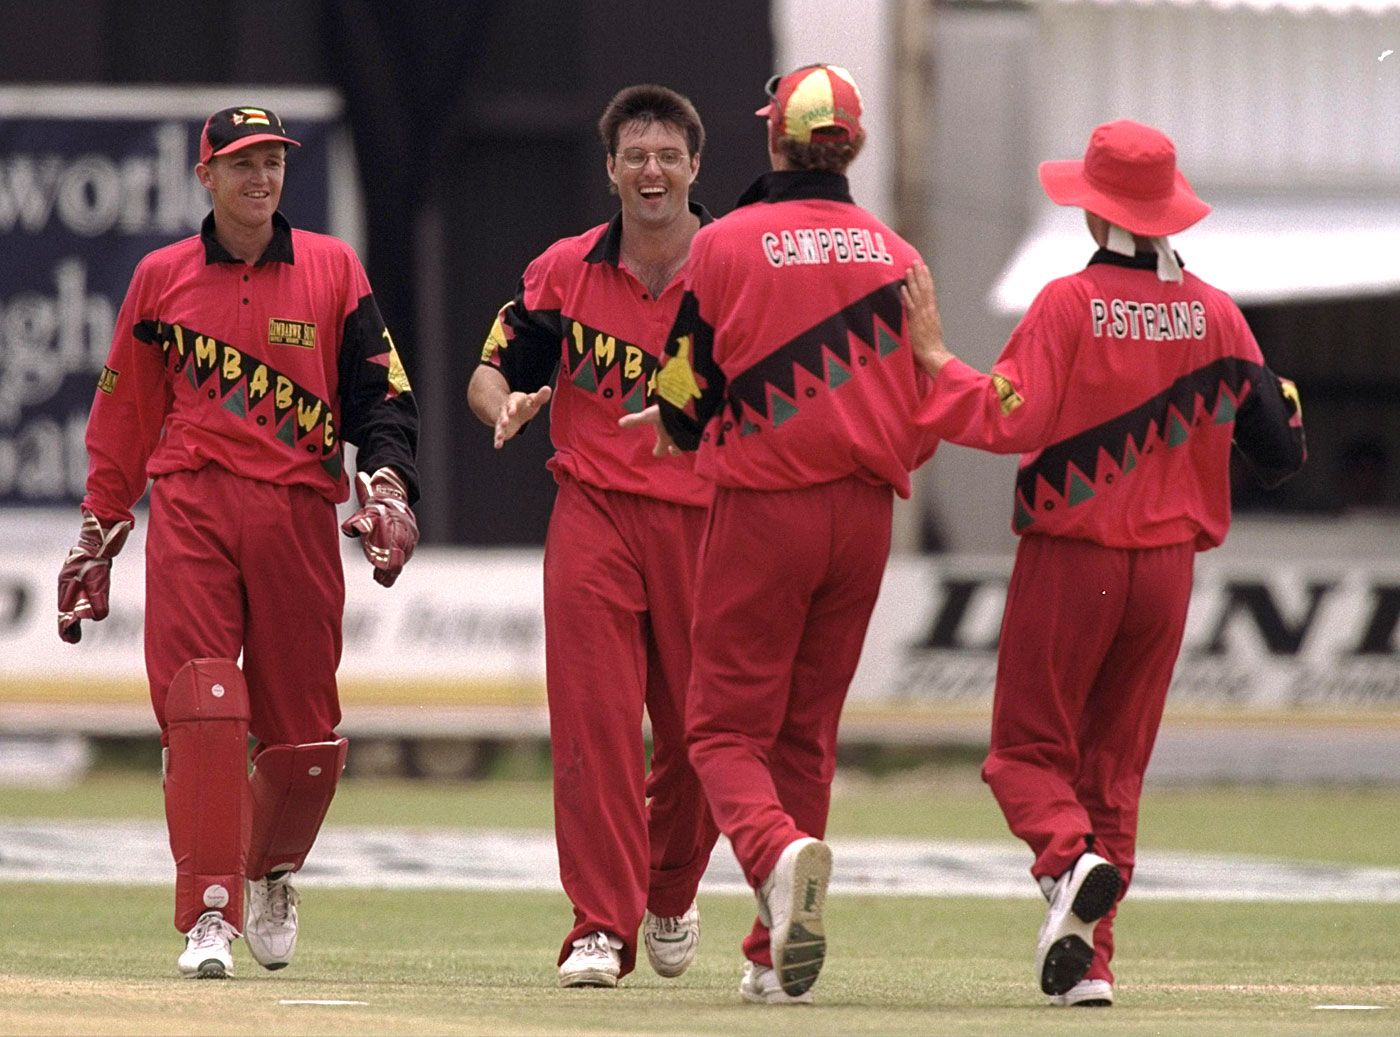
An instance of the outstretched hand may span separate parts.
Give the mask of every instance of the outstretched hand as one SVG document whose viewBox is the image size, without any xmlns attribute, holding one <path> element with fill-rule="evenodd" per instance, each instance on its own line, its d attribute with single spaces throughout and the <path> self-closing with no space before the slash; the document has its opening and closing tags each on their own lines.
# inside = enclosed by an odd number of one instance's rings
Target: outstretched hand
<svg viewBox="0 0 1400 1037">
<path fill-rule="evenodd" d="M 932 277 L 927 266 L 921 261 L 912 265 L 900 290 L 905 309 L 908 334 L 916 361 L 931 376 L 936 376 L 944 365 L 955 357 L 945 347 Z"/>
<path fill-rule="evenodd" d="M 650 427 L 654 429 L 656 439 L 652 452 L 655 457 L 678 456 L 683 452 L 675 443 L 666 429 L 660 415 L 659 405 L 652 404 L 636 414 L 625 415 L 617 421 L 620 427 L 627 429 Z"/>
<path fill-rule="evenodd" d="M 504 401 L 494 427 L 494 447 L 499 449 L 519 432 L 521 428 L 538 414 L 549 401 L 552 395 L 552 388 L 546 385 L 533 393 L 511 392 Z"/>
</svg>

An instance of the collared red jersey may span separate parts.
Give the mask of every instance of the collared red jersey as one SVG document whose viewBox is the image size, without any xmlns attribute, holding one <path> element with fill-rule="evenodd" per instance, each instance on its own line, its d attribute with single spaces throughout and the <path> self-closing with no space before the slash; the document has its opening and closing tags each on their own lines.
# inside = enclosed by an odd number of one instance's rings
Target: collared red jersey
<svg viewBox="0 0 1400 1037">
<path fill-rule="evenodd" d="M 1276 483 L 1299 469 L 1306 455 L 1296 389 L 1269 370 L 1242 313 L 1228 296 L 1186 271 L 1181 283 L 1159 281 L 1153 253 L 1130 258 L 1101 249 L 1082 272 L 1050 282 L 1037 297 L 987 376 L 954 359 L 941 370 L 919 422 L 943 439 L 996 452 L 1023 454 L 1016 482 L 1012 529 L 1019 534 L 1044 534 L 1089 540 L 1109 547 L 1144 548 L 1191 542 L 1200 551 L 1223 542 L 1230 520 L 1229 455 L 1233 441 L 1265 481 Z"/>
<path fill-rule="evenodd" d="M 152 252 L 139 263 L 118 316 L 108 361 L 99 382 L 86 433 L 89 469 L 84 506 L 106 522 L 127 519 L 150 477 L 217 464 L 235 474 L 272 483 L 306 485 L 335 503 L 348 498 L 341 441 L 357 444 L 359 469 L 369 472 L 390 464 L 403 474 L 413 500 L 417 498 L 416 447 L 418 417 L 410 386 L 357 257 L 348 245 L 330 236 L 292 229 L 278 212 L 271 244 L 252 267 L 231 256 L 215 239 L 212 213 L 198 234 Z"/>
<path fill-rule="evenodd" d="M 735 211 L 700 231 L 692 244 L 687 290 L 658 383 L 663 421 L 678 446 L 699 450 L 698 470 L 721 486 L 767 490 L 791 489 L 836 481 L 849 476 L 891 485 L 902 497 L 910 495 L 909 473 L 932 454 L 934 444 L 919 434 L 910 419 L 933 383 L 915 363 L 907 340 L 900 287 L 918 252 L 851 199 L 845 176 L 808 170 L 765 173 L 748 191 Z"/>
<path fill-rule="evenodd" d="M 652 404 L 657 365 L 681 299 L 683 267 L 656 299 L 620 260 L 622 225 L 620 213 L 608 223 L 557 242 L 528 265 L 514 299 L 502 308 L 483 348 L 481 362 L 501 371 L 512 391 L 534 392 L 559 374 L 549 406 L 551 438 L 556 451 L 547 466 L 598 488 L 633 493 L 686 505 L 707 506 L 713 493 L 710 485 L 696 475 L 691 456 L 654 458 L 650 438 L 618 427 L 618 419 Z M 691 209 L 705 225 L 712 220 L 704 208 L 692 203 Z"/>
</svg>

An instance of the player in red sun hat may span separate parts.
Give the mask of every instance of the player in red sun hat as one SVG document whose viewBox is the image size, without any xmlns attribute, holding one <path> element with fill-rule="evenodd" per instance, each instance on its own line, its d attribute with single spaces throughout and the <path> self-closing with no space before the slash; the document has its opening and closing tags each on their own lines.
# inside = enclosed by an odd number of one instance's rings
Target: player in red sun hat
<svg viewBox="0 0 1400 1037">
<path fill-rule="evenodd" d="M 1058 1005 L 1107 1005 L 1113 1002 L 1113 917 L 1133 875 L 1140 792 L 1184 630 L 1196 553 L 1222 543 L 1230 520 L 1229 459 L 1233 443 L 1268 484 L 1280 482 L 1303 465 L 1305 450 L 1297 391 L 1269 369 L 1241 312 L 1228 296 L 1186 271 L 1167 236 L 1186 230 L 1210 211 L 1179 171 L 1171 139 L 1154 128 L 1124 119 L 1096 127 L 1082 159 L 1042 163 L 1039 180 L 1052 201 L 1084 209 L 1089 233 L 1098 247 L 1085 269 L 1047 284 L 1011 337 L 989 376 L 975 371 L 946 351 L 928 270 L 915 270 L 906 301 L 915 348 L 936 389 L 921 416 L 947 441 L 1022 456 L 1014 493 L 1013 528 L 1020 538 L 1001 631 L 990 750 L 982 772 L 1012 829 L 1036 854 L 1031 871 L 1050 903 L 1037 943 L 1036 972 L 1042 990 Z"/>
</svg>

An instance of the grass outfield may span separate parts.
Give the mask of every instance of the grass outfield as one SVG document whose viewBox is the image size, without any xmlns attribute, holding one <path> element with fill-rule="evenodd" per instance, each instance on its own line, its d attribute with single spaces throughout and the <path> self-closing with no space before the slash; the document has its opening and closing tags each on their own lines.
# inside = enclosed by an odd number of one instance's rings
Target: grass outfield
<svg viewBox="0 0 1400 1037">
<path fill-rule="evenodd" d="M 832 952 L 812 1009 L 751 1006 L 738 1001 L 739 940 L 753 917 L 750 897 L 706 895 L 702 951 L 694 968 L 679 980 L 662 981 L 643 966 L 616 991 L 562 991 L 555 984 L 553 956 L 569 913 L 563 894 L 312 889 L 303 907 L 304 940 L 292 969 L 267 974 L 236 944 L 237 979 L 227 983 L 193 983 L 173 976 L 180 940 L 170 925 L 170 891 L 157 887 L 2 883 L 0 887 L 0 1034 L 596 1034 L 1074 1034 L 1173 1035 L 1392 1034 L 1400 1032 L 1400 904 L 1206 904 L 1128 900 L 1118 923 L 1118 1005 L 1109 1011 L 1052 1009 L 1035 989 L 1031 958 L 1042 909 L 1036 900 L 833 897 L 827 913 Z M 1393 867 L 1400 858 L 1400 790 L 1280 789 L 1151 790 L 1144 800 L 1142 842 L 1153 849 L 1252 854 Z M 966 770 L 949 770 L 879 781 L 842 779 L 833 802 L 832 835 L 1011 840 L 988 791 Z M 327 823 L 542 828 L 550 824 L 549 786 L 536 781 L 457 784 L 357 779 L 344 783 Z M 161 805 L 156 775 L 112 769 L 63 791 L 0 790 L 0 817 L 160 817 Z M 282 1005 L 282 1000 L 367 1001 L 367 1005 Z M 1381 1005 L 1379 1010 L 1319 1010 L 1315 1005 Z"/>
<path fill-rule="evenodd" d="M 1202 905 L 1144 902 L 1125 912 L 1120 924 L 1119 1004 L 1109 1011 L 1051 1009 L 1034 989 L 1030 953 L 1040 913 L 1034 902 L 836 897 L 828 907 L 831 956 L 811 1009 L 745 1005 L 737 998 L 738 940 L 752 917 L 752 900 L 733 896 L 706 898 L 701 956 L 687 976 L 668 982 L 640 969 L 618 991 L 558 990 L 550 957 L 565 909 L 561 895 L 543 894 L 317 891 L 303 904 L 304 943 L 292 968 L 275 974 L 256 968 L 240 943 L 236 948 L 236 979 L 227 983 L 186 981 L 171 976 L 179 939 L 169 927 L 169 897 L 163 890 L 39 884 L 5 887 L 0 999 L 0 1032 L 8 1034 L 279 1034 L 283 1033 L 484 1034 L 1049 1034 L 1382 1034 L 1400 1028 L 1400 905 Z M 1379 1011 L 1319 1011 L 1317 1004 L 1387 1005 Z M 367 1001 L 367 1005 L 282 1005 L 282 1000 Z"/>
</svg>

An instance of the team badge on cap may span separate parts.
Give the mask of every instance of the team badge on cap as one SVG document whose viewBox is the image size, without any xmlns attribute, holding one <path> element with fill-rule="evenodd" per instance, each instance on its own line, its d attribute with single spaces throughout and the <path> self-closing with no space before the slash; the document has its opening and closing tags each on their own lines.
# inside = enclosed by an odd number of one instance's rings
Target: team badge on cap
<svg viewBox="0 0 1400 1037">
<path fill-rule="evenodd" d="M 842 136 L 851 141 L 861 136 L 862 99 L 852 75 L 844 68 L 832 65 L 818 64 L 803 67 L 785 75 L 774 76 L 765 87 L 772 101 L 755 114 L 768 117 L 777 137 L 788 137 L 802 144 L 810 143 L 814 134 Z"/>
<path fill-rule="evenodd" d="M 278 141 L 290 146 L 299 146 L 299 142 L 288 136 L 280 118 L 268 109 L 245 106 L 225 109 L 211 115 L 206 123 L 200 137 L 200 161 L 205 164 L 213 157 L 232 152 L 253 144 L 268 141 Z"/>
</svg>

